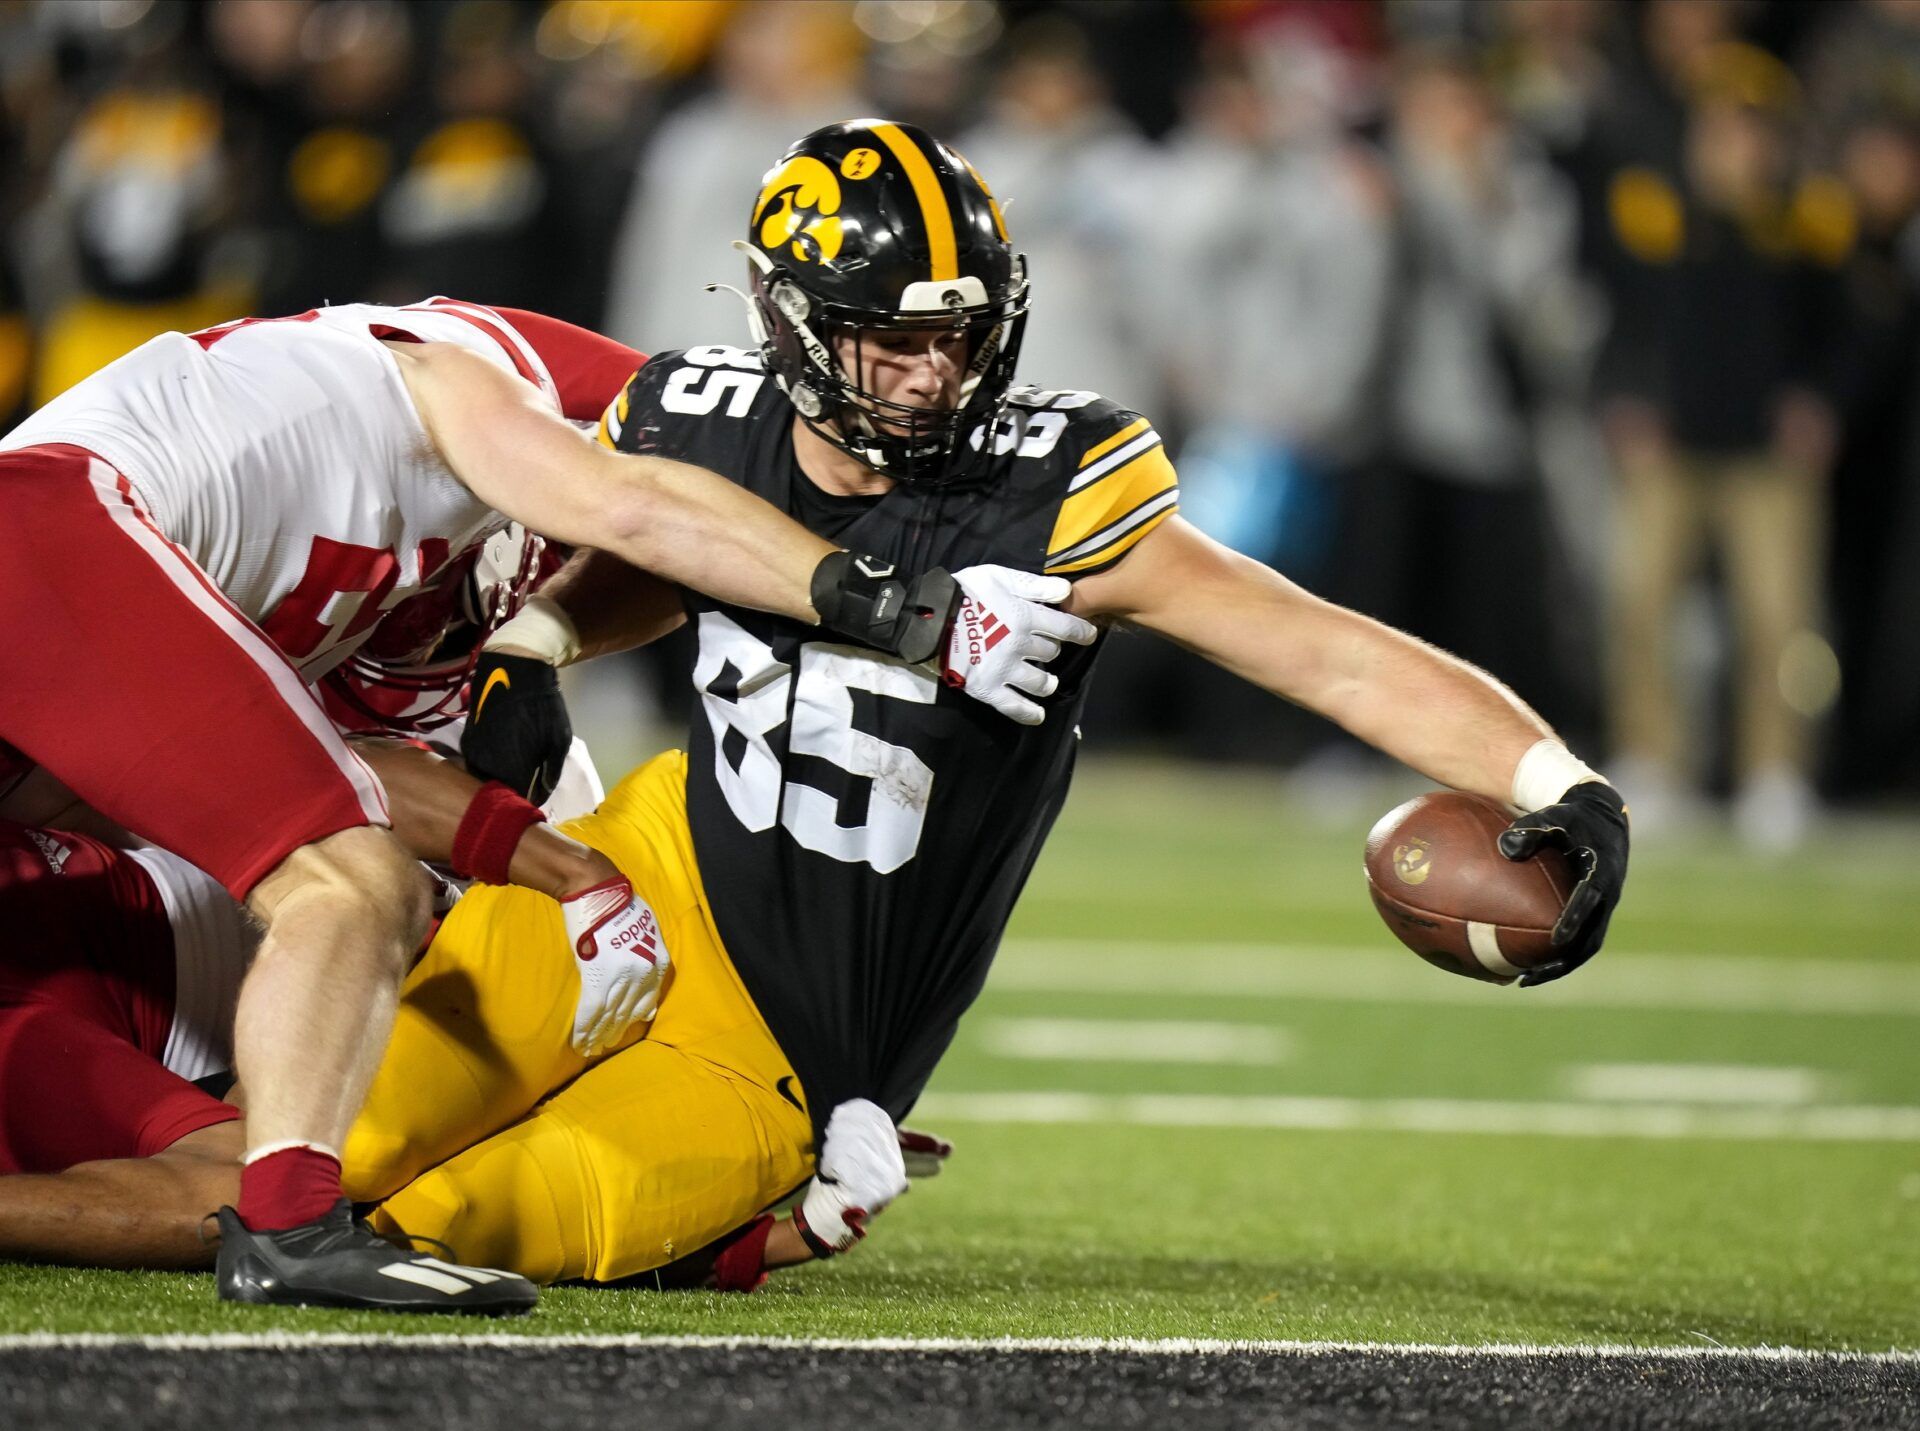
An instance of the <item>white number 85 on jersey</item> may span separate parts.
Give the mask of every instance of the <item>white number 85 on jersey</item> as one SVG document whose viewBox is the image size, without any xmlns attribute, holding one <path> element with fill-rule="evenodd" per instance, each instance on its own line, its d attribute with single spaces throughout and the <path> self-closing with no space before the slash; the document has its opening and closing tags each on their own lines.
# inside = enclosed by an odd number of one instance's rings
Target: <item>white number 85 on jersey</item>
<svg viewBox="0 0 1920 1431">
<path fill-rule="evenodd" d="M 931 672 L 860 648 L 812 641 L 801 646 L 798 671 L 775 657 L 772 648 L 720 612 L 707 611 L 699 617 L 699 652 L 693 676 L 715 741 L 715 775 L 731 810 L 746 828 L 759 833 L 779 823 L 805 848 L 847 863 L 866 863 L 884 875 L 902 866 L 915 855 L 933 786 L 933 771 L 914 752 L 854 728 L 852 689 L 929 706 L 937 700 L 938 680 Z M 818 757 L 855 776 L 873 781 L 866 821 L 853 827 L 838 823 L 839 796 L 797 781 L 787 785 L 783 802 L 781 764 L 767 738 L 786 721 L 792 705 L 791 753 Z M 728 734 L 745 743 L 736 767 L 728 752 Z M 731 687 L 723 680 L 730 667 L 735 679 Z"/>
</svg>

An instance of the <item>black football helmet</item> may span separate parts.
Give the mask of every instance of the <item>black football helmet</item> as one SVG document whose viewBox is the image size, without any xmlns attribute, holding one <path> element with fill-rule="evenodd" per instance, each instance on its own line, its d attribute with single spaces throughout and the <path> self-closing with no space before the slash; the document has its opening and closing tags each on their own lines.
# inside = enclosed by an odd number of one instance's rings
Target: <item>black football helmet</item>
<svg viewBox="0 0 1920 1431">
<path fill-rule="evenodd" d="M 918 127 L 864 118 L 816 130 L 795 143 L 764 179 L 754 205 L 748 240 L 734 244 L 750 258 L 750 320 L 766 366 L 812 430 L 880 473 L 908 483 L 944 484 L 966 474 L 1006 404 L 1029 303 L 1025 259 L 1013 251 L 997 201 L 965 159 Z M 959 402 L 952 410 L 920 407 L 879 398 L 862 372 L 860 335 L 873 330 L 923 331 L 962 330 L 968 339 Z M 842 365 L 835 339 L 853 337 L 854 371 Z"/>
</svg>

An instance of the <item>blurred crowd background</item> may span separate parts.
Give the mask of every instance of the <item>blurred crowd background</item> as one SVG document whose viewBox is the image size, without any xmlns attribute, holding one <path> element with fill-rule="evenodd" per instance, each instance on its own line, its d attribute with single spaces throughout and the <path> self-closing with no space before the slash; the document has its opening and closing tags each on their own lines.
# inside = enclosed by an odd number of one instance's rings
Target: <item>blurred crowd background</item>
<svg viewBox="0 0 1920 1431">
<path fill-rule="evenodd" d="M 0 418 L 9 421 L 156 332 L 346 300 L 408 301 L 434 293 L 545 310 L 651 350 L 747 338 L 740 309 L 702 285 L 741 277 L 732 251 L 760 175 L 801 131 L 864 113 L 922 123 L 963 151 L 999 193 L 1036 285 L 1023 379 L 1102 392 L 1153 416 L 1175 454 L 1193 521 L 1314 588 L 1453 649 L 1507 679 L 1624 785 L 1646 834 L 1724 813 L 1755 846 L 1790 848 L 1827 805 L 1912 801 L 1920 783 L 1920 0 L 764 0 L 408 0 L 0 0 Z M 1148 743 L 1208 759 L 1289 761 L 1306 787 L 1338 791 L 1366 757 L 1323 727 L 1151 641 L 1117 641 L 1086 734 L 1096 748 Z"/>
</svg>

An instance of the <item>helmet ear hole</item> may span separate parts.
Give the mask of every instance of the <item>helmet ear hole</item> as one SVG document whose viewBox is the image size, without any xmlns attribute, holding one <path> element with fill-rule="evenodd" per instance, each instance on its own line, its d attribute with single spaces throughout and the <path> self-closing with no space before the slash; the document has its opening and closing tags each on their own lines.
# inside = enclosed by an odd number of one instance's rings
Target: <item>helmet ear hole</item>
<svg viewBox="0 0 1920 1431">
<path fill-rule="evenodd" d="M 794 323 L 804 322 L 810 315 L 813 305 L 805 292 L 792 282 L 783 279 L 773 283 L 771 297 L 774 305 L 785 318 Z"/>
</svg>

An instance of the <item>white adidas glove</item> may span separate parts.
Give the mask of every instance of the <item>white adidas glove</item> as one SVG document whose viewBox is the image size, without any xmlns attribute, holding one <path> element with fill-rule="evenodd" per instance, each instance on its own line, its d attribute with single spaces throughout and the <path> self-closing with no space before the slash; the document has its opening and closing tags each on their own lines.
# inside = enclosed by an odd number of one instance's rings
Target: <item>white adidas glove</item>
<svg viewBox="0 0 1920 1431">
<path fill-rule="evenodd" d="M 1047 697 L 1057 688 L 1059 678 L 1041 668 L 1060 653 L 1062 642 L 1089 645 L 1099 633 L 1093 624 L 1056 608 L 1072 592 L 1070 581 L 991 564 L 959 570 L 953 577 L 963 592 L 942 670 L 944 680 L 1022 725 L 1041 725 L 1046 714 L 1030 697 Z"/>
<path fill-rule="evenodd" d="M 839 1104 L 831 1114 L 813 1182 L 793 1217 L 794 1225 L 816 1257 L 824 1258 L 847 1248 L 866 1235 L 866 1224 L 909 1187 L 896 1127 L 884 1111 L 868 1100 L 859 1099 Z"/>
<path fill-rule="evenodd" d="M 653 1018 L 670 959 L 655 916 L 647 902 L 636 895 L 626 878 L 614 878 L 560 901 L 568 936 L 581 979 L 571 1039 L 574 1051 L 591 1058 L 617 1044 L 636 1022 Z"/>
</svg>

